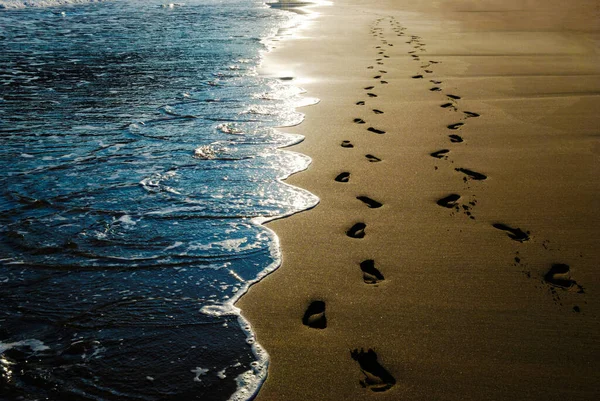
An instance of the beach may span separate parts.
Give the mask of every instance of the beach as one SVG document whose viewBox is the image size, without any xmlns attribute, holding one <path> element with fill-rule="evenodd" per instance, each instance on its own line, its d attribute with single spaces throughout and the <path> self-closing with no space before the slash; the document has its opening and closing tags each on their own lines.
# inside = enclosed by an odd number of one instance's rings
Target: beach
<svg viewBox="0 0 600 401">
<path fill-rule="evenodd" d="M 594 1 L 514 1 L 382 1 L 342 0 L 309 8 L 314 17 L 294 36 L 278 43 L 263 65 L 263 75 L 294 77 L 290 84 L 304 88 L 307 96 L 321 99 L 317 105 L 302 108 L 304 123 L 281 131 L 306 136 L 303 142 L 289 149 L 312 157 L 311 167 L 285 181 L 319 196 L 320 202 L 315 208 L 266 224 L 278 235 L 284 262 L 277 270 L 253 286 L 236 304 L 256 333 L 256 339 L 270 355 L 269 373 L 257 400 L 357 400 L 377 398 L 388 400 L 591 400 L 599 397 L 599 236 L 600 176 L 598 8 Z"/>
</svg>

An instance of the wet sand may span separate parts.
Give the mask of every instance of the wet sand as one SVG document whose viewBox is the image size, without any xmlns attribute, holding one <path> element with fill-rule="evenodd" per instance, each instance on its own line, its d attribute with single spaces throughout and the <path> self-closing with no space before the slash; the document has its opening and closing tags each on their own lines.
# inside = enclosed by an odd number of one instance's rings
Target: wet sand
<svg viewBox="0 0 600 401">
<path fill-rule="evenodd" d="M 595 1 L 386 1 L 340 0 L 333 5 L 313 8 L 320 15 L 296 37 L 279 43 L 264 65 L 264 74 L 296 77 L 292 83 L 307 89 L 307 96 L 321 98 L 319 105 L 303 108 L 305 123 L 284 131 L 305 135 L 305 142 L 290 149 L 311 156 L 311 168 L 288 179 L 287 183 L 310 190 L 322 200 L 315 209 L 267 224 L 280 236 L 283 266 L 250 289 L 238 304 L 271 357 L 268 378 L 257 400 L 357 400 L 377 398 L 388 400 L 593 400 L 600 395 L 599 209 L 600 205 L 600 101 L 599 12 Z"/>
</svg>

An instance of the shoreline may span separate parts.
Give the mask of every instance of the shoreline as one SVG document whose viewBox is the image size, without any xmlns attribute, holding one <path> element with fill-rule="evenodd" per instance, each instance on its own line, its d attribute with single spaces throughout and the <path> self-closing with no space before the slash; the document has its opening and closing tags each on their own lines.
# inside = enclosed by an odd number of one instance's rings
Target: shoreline
<svg viewBox="0 0 600 401">
<path fill-rule="evenodd" d="M 375 6 L 360 0 L 346 0 L 332 7 L 317 6 L 319 22 L 268 54 L 263 72 L 282 70 L 321 103 L 303 109 L 304 123 L 282 130 L 304 135 L 306 140 L 292 148 L 314 160 L 308 170 L 287 178 L 286 183 L 308 190 L 322 201 L 316 208 L 265 224 L 279 236 L 283 265 L 256 284 L 236 304 L 271 358 L 267 379 L 258 395 L 257 400 L 364 399 L 374 395 L 387 399 L 480 399 L 483 393 L 489 399 L 592 399 L 598 391 L 595 380 L 600 354 L 598 345 L 599 279 L 595 268 L 598 258 L 598 182 L 600 145 L 596 135 L 599 85 L 598 57 L 591 39 L 598 32 L 589 16 L 591 2 L 579 1 L 576 8 L 538 2 L 524 9 L 517 3 L 486 3 L 475 8 L 468 2 L 440 2 L 438 9 L 421 2 L 384 2 Z M 340 173 L 350 173 L 346 183 Z"/>
</svg>

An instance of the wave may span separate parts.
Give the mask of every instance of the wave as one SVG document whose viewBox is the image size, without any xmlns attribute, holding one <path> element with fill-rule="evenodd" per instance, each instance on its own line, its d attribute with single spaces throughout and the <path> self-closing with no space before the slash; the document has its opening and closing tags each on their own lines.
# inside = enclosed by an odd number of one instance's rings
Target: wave
<svg viewBox="0 0 600 401">
<path fill-rule="evenodd" d="M 97 2 L 101 2 L 106 0 L 0 0 L 0 9 L 19 9 L 33 7 L 51 7 L 72 4 L 90 3 Z"/>
</svg>

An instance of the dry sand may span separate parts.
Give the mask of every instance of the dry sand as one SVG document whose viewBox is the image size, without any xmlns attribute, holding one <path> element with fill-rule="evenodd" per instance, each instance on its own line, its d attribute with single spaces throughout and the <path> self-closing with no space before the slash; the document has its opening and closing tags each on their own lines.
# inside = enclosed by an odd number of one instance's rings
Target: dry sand
<svg viewBox="0 0 600 401">
<path fill-rule="evenodd" d="M 311 156 L 311 168 L 290 178 L 287 183 L 310 190 L 322 200 L 315 209 L 268 224 L 281 238 L 283 266 L 255 286 L 238 303 L 271 357 L 269 376 L 257 400 L 594 400 L 600 396 L 599 264 L 600 148 L 600 104 L 599 9 L 596 1 L 463 1 L 393 1 L 337 0 L 333 6 L 315 7 L 318 17 L 296 37 L 283 42 L 268 57 L 265 73 L 293 75 L 309 96 L 322 99 L 318 105 L 305 108 L 306 122 L 287 131 L 307 136 L 303 143 L 291 149 Z M 384 205 L 375 209 L 356 197 L 365 196 Z M 342 172 L 350 173 L 347 183 L 334 180 Z M 463 142 L 452 142 L 449 135 L 458 135 Z M 435 158 L 431 152 L 449 150 Z M 354 147 L 340 146 L 346 140 Z"/>
</svg>

